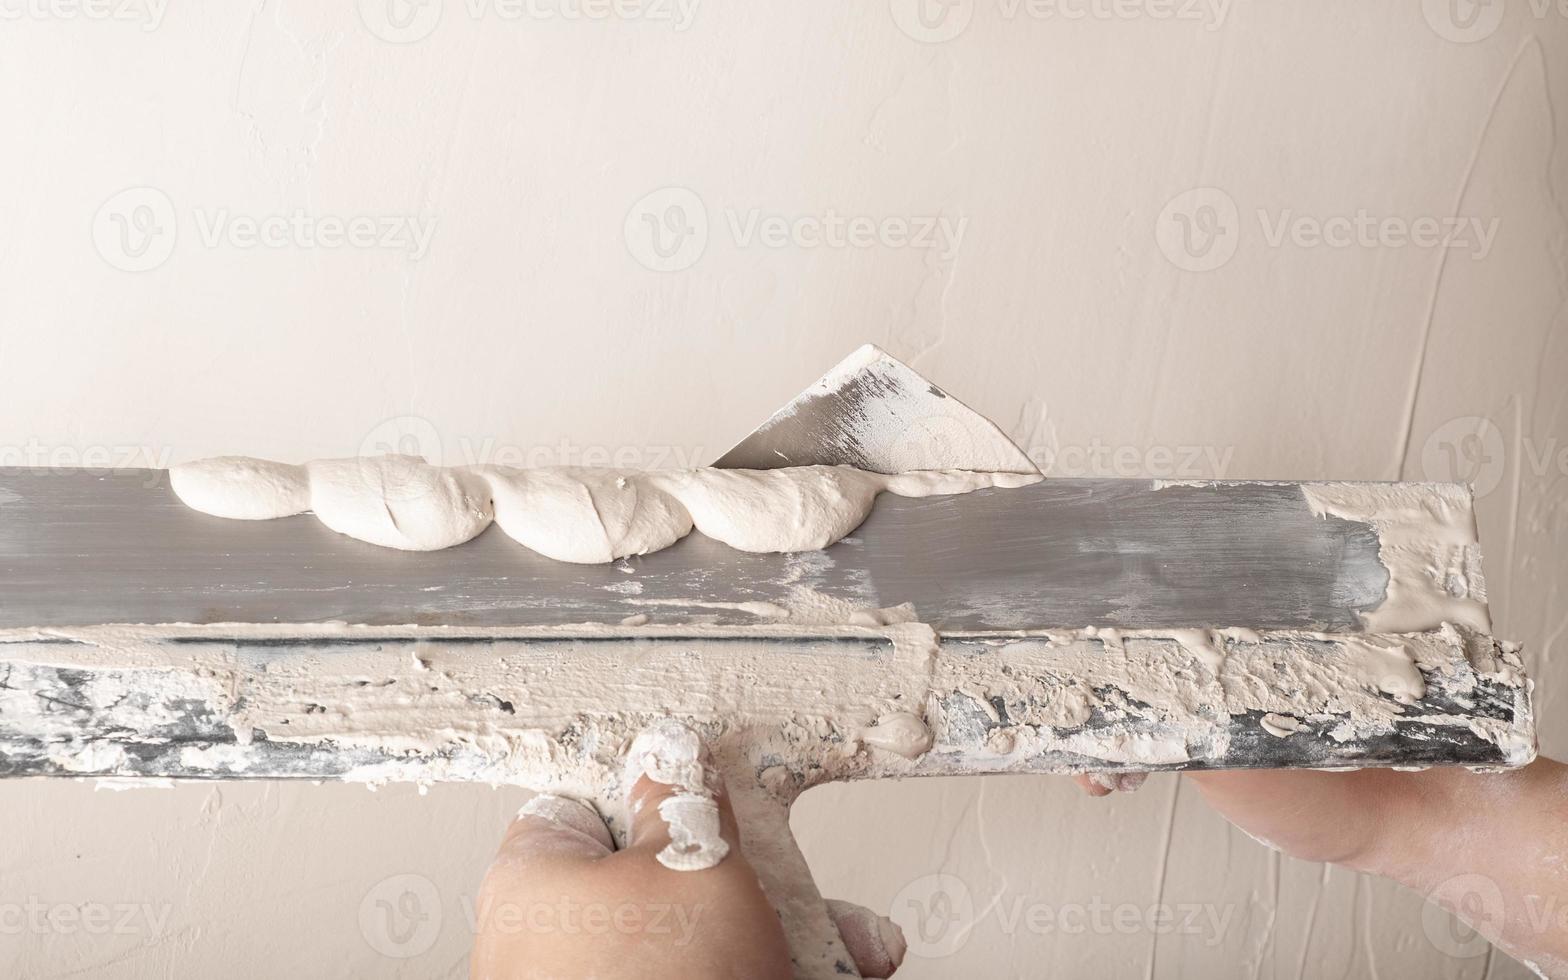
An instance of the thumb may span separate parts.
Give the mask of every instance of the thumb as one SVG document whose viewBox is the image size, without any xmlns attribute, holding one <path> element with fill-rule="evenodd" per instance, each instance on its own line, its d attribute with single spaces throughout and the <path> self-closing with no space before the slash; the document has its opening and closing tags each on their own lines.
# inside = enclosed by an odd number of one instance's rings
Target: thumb
<svg viewBox="0 0 1568 980">
<path fill-rule="evenodd" d="M 535 795 L 524 804 L 507 830 L 493 865 L 495 871 L 538 871 L 544 866 L 596 860 L 613 852 L 613 842 L 605 823 L 590 803 L 571 798 L 545 793 Z"/>
<path fill-rule="evenodd" d="M 845 901 L 829 899 L 825 904 L 860 974 L 867 978 L 890 978 L 901 964 L 907 949 L 907 944 L 901 927 L 885 916 L 878 915 L 867 907 Z"/>
<path fill-rule="evenodd" d="M 632 816 L 627 851 L 651 854 L 665 867 L 678 871 L 699 871 L 715 866 L 738 847 L 738 828 L 723 782 L 697 732 L 678 722 L 662 719 L 638 734 L 627 756 L 625 783 L 629 788 L 628 808 Z"/>
</svg>

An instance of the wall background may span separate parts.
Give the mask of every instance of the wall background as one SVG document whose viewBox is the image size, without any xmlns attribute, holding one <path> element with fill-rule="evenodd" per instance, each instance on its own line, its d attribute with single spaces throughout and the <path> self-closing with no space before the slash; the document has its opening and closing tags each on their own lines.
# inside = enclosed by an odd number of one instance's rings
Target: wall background
<svg viewBox="0 0 1568 980">
<path fill-rule="evenodd" d="M 0 464 L 138 465 L 233 451 L 293 460 L 410 444 L 439 459 L 672 465 L 708 461 L 851 348 L 875 340 L 992 416 L 1057 475 L 1268 478 L 1475 479 L 1498 632 L 1528 644 L 1548 754 L 1568 754 L 1559 645 L 1568 626 L 1567 210 L 1568 10 L 1541 0 L 1272 3 L 1261 0 L 905 0 L 867 4 L 556 0 L 364 0 L 358 4 L 21 0 L 1 5 L 0 302 Z M 1002 778 L 827 788 L 805 798 L 796 821 L 828 893 L 887 909 L 911 928 L 940 871 L 972 899 L 918 942 L 907 976 L 1519 978 L 1524 968 L 1458 938 L 1411 893 L 1344 872 L 1285 860 L 1226 827 L 1176 778 L 1155 776 L 1139 794 L 1096 802 L 1057 778 Z M 468 898 L 520 790 L 234 784 L 120 791 L 63 782 L 0 782 L 0 906 L 53 908 L 44 927 L 0 930 L 0 974 L 19 977 L 466 976 Z M 1085 925 L 1091 905 L 1199 907 L 1214 916 L 1174 931 Z M 376 904 L 415 895 L 406 935 Z M 112 929 L 58 910 L 113 910 Z"/>
</svg>

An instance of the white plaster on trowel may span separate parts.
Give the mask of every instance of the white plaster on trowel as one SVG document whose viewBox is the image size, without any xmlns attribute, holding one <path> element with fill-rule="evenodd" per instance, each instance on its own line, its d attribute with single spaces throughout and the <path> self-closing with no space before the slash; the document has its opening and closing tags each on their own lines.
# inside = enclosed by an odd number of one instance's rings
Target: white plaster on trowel
<svg viewBox="0 0 1568 980">
<path fill-rule="evenodd" d="M 667 691 L 683 691 L 683 710 L 759 770 L 784 764 L 795 777 L 774 787 L 782 795 L 800 791 L 804 772 L 816 780 L 970 769 L 1006 758 L 1025 763 L 1061 752 L 1126 769 L 1224 758 L 1231 717 L 1252 713 L 1286 715 L 1333 725 L 1329 739 L 1347 740 L 1394 733 L 1403 722 L 1464 726 L 1498 745 L 1511 764 L 1523 764 L 1535 753 L 1526 679 L 1518 671 L 1518 655 L 1460 627 L 1398 637 L 1399 652 L 1358 648 L 1369 638 L 1279 631 L 1232 643 L 1218 676 L 1171 638 L 1135 635 L 1107 639 L 1104 631 L 1048 631 L 970 639 L 963 651 L 942 655 L 942 641 L 928 625 L 911 623 L 880 627 L 769 625 L 761 635 L 750 628 L 665 625 L 507 629 L 317 626 L 119 627 L 22 632 L 6 636 L 13 684 L 0 690 L 0 716 L 45 740 L 63 771 L 120 776 L 134 771 L 120 746 L 84 740 L 79 713 L 61 713 L 28 692 L 63 666 L 89 675 L 71 697 L 107 730 L 146 732 L 149 745 L 179 720 L 174 710 L 197 704 L 234 731 L 235 743 L 183 746 L 180 763 L 196 771 L 243 776 L 257 758 L 249 739 L 326 746 L 364 761 L 338 778 L 368 782 L 421 779 L 509 782 L 614 804 L 605 790 L 635 781 L 619 748 L 668 708 Z M 1402 703 L 1395 695 L 1410 673 L 1444 680 L 1449 694 L 1463 701 L 1478 677 L 1518 690 L 1515 723 Z M 192 643 L 231 645 L 234 637 L 315 639 L 334 648 L 330 657 L 303 654 L 269 658 L 266 671 L 256 671 L 241 657 L 189 670 Z M 648 658 L 636 654 L 639 637 L 680 636 L 681 656 Z M 420 655 L 389 658 L 382 647 L 341 642 L 362 636 L 408 645 Z M 831 636 L 863 642 L 869 635 L 881 641 L 857 656 L 819 642 Z M 972 723 L 950 713 L 967 704 L 996 727 L 970 735 Z M 483 648 L 442 642 L 466 637 L 487 638 Z M 560 639 L 595 641 L 595 657 Z M 876 752 L 844 751 L 864 739 Z M 698 784 L 690 775 L 670 774 L 670 780 Z"/>
<path fill-rule="evenodd" d="M 918 621 L 918 612 L 908 603 L 882 608 L 862 606 L 804 586 L 789 586 L 784 602 L 780 603 L 755 600 L 739 601 L 668 599 L 627 599 L 628 604 L 655 607 L 712 609 L 741 612 L 766 622 L 796 625 L 846 625 L 873 628 Z"/>
<path fill-rule="evenodd" d="M 1362 620 L 1369 631 L 1384 633 L 1419 632 L 1451 621 L 1487 633 L 1491 628 L 1470 489 L 1462 485 L 1443 483 L 1379 483 L 1323 482 L 1298 484 L 1314 516 L 1336 518 L 1368 525 L 1378 534 L 1379 559 L 1390 577 L 1383 602 L 1373 609 L 1362 612 Z M 1153 480 L 1154 490 L 1232 485 L 1237 481 L 1183 480 Z"/>
<path fill-rule="evenodd" d="M 1285 738 L 1301 730 L 1304 726 L 1301 720 L 1293 716 L 1275 713 L 1266 713 L 1260 720 L 1260 726 L 1270 734 L 1280 738 Z"/>
<path fill-rule="evenodd" d="M 1450 621 L 1486 633 L 1491 629 L 1470 489 L 1458 484 L 1423 484 L 1307 483 L 1301 489 L 1314 515 L 1368 524 L 1379 534 L 1379 558 L 1390 576 L 1382 604 L 1361 614 L 1364 623 L 1371 631 L 1393 633 L 1428 630 Z"/>
<path fill-rule="evenodd" d="M 933 735 L 928 726 L 917 716 L 908 712 L 892 712 L 879 719 L 876 725 L 860 730 L 859 739 L 869 747 L 910 759 L 915 759 L 929 751 L 933 743 Z"/>
<path fill-rule="evenodd" d="M 1523 764 L 1535 755 L 1528 709 L 1529 682 L 1515 674 L 1517 655 L 1486 641 L 1478 646 L 1475 634 L 1450 624 L 1429 632 L 1391 636 L 1290 631 L 1215 630 L 1215 642 L 1223 642 L 1225 653 L 1216 672 L 1189 635 L 1185 644 L 1170 638 L 1176 631 L 1095 629 L 1045 632 L 1048 639 L 1018 638 L 1009 647 L 1017 657 L 1010 671 L 981 673 L 967 658 L 940 658 L 941 686 L 956 689 L 994 720 L 998 715 L 986 702 L 999 698 L 1011 722 L 1009 751 L 1065 751 L 1110 763 L 1160 766 L 1222 756 L 1228 749 L 1227 717 L 1258 713 L 1334 722 L 1328 738 L 1341 742 L 1394 733 L 1403 721 L 1468 725 L 1474 733 L 1497 744 L 1511 764 Z M 1520 723 L 1494 727 L 1463 715 L 1411 714 L 1408 707 L 1424 695 L 1427 673 L 1449 677 L 1482 676 L 1519 690 Z M 1084 727 L 1096 711 L 1110 722 L 1091 731 Z M 1452 657 L 1461 650 L 1465 670 Z"/>
<path fill-rule="evenodd" d="M 267 460 L 232 457 L 171 467 L 170 472 L 171 487 L 182 500 L 201 500 L 199 509 L 214 516 L 232 519 L 260 520 L 299 512 L 310 507 L 310 483 L 299 467 Z"/>
<path fill-rule="evenodd" d="M 373 544 L 405 550 L 437 550 L 470 541 L 493 521 L 511 538 L 546 557 L 574 563 L 600 563 L 661 550 L 695 529 L 740 550 L 752 552 L 798 552 L 826 548 L 862 524 L 882 491 L 910 497 L 959 494 L 990 487 L 1018 487 L 1039 481 L 1038 474 L 933 470 L 886 475 L 839 466 L 803 466 L 759 471 L 706 469 L 661 472 L 572 467 L 514 468 L 501 466 L 439 467 L 413 456 L 387 455 L 314 461 L 298 466 L 242 457 L 216 457 L 172 467 L 170 484 L 189 507 L 215 516 L 248 519 L 280 518 L 310 510 L 331 529 Z"/>
</svg>

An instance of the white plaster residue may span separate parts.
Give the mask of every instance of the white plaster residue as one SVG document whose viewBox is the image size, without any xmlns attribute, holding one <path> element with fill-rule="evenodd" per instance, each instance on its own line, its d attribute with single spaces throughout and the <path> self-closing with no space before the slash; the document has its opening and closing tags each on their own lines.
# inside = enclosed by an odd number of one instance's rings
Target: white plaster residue
<svg viewBox="0 0 1568 980">
<path fill-rule="evenodd" d="M 918 614 L 909 602 L 884 608 L 862 606 L 803 586 L 792 586 L 783 603 L 755 600 L 733 601 L 662 598 L 652 599 L 635 598 L 626 600 L 629 604 L 641 606 L 727 610 L 745 613 L 767 622 L 805 626 L 839 626 L 843 625 L 876 628 L 918 621 Z"/>
<path fill-rule="evenodd" d="M 1376 608 L 1361 614 L 1367 629 L 1378 632 L 1399 633 L 1435 629 L 1447 622 L 1458 623 L 1484 633 L 1491 629 L 1470 489 L 1460 484 L 1397 484 L 1321 483 L 1303 485 L 1302 492 L 1315 515 L 1369 524 L 1379 535 L 1379 559 L 1390 575 L 1385 600 Z"/>
<path fill-rule="evenodd" d="M 668 826 L 671 840 L 656 856 L 662 865 L 678 871 L 695 871 L 714 867 L 728 854 L 729 846 L 721 837 L 718 807 L 711 775 L 704 762 L 702 742 L 695 731 L 673 720 L 666 719 L 655 723 L 639 733 L 627 755 L 625 786 L 628 793 L 644 775 L 651 781 L 676 787 L 678 792 L 659 803 L 658 812 Z"/>
<path fill-rule="evenodd" d="M 1345 675 L 1348 680 L 1370 690 L 1380 691 L 1404 703 L 1415 702 L 1425 695 L 1426 685 L 1421 673 L 1405 644 L 1396 638 L 1367 638 L 1353 635 L 1342 638 L 1347 651 Z M 1329 639 L 1329 634 L 1317 634 L 1318 638 Z"/>
<path fill-rule="evenodd" d="M 310 489 L 308 475 L 302 467 L 265 460 L 240 457 L 216 457 L 175 466 L 170 469 L 171 486 L 176 494 L 189 505 L 214 516 L 232 519 L 265 520 L 298 513 L 310 508 Z"/>
<path fill-rule="evenodd" d="M 1203 664 L 1216 678 L 1221 674 L 1229 646 L 1238 643 L 1259 643 L 1262 635 L 1256 630 L 1243 627 L 1228 627 L 1213 629 L 1179 628 L 1163 629 L 1123 629 L 1090 627 L 1082 631 L 1085 637 L 1098 639 L 1110 650 L 1124 652 L 1125 641 L 1130 638 L 1145 639 L 1166 639 L 1174 641 L 1196 661 Z"/>
<path fill-rule="evenodd" d="M 659 814 L 668 824 L 671 842 L 656 855 L 661 864 L 676 871 L 695 871 L 710 868 L 719 863 L 728 853 L 729 847 L 720 835 L 720 817 L 717 802 L 714 797 L 682 792 L 663 800 L 658 807 Z"/>
<path fill-rule="evenodd" d="M 948 656 L 930 625 L 903 622 L 874 629 L 883 641 L 854 657 L 819 641 L 828 636 L 867 640 L 866 627 L 775 624 L 757 627 L 584 626 L 520 629 L 317 625 L 121 626 L 5 632 L 11 682 L 0 688 L 0 716 L 51 746 L 49 758 L 65 772 L 123 776 L 137 771 L 122 745 L 134 741 L 204 775 L 244 775 L 265 764 L 268 744 L 328 745 L 351 766 L 338 777 L 349 781 L 483 781 L 591 799 L 616 827 L 625 790 L 643 771 L 695 795 L 712 795 L 700 745 L 711 745 L 733 779 L 761 779 L 783 803 L 813 784 L 838 779 L 973 771 L 1004 756 L 1026 769 L 1093 769 L 1075 760 L 1101 761 L 1122 769 L 1159 768 L 1226 756 L 1233 717 L 1272 714 L 1332 725 L 1328 738 L 1342 742 L 1393 733 L 1403 725 L 1460 726 L 1498 745 L 1510 765 L 1524 764 L 1535 754 L 1526 680 L 1519 673 L 1518 654 L 1461 627 L 1380 639 L 1388 645 L 1370 649 L 1367 636 L 1272 631 L 1230 643 L 1217 677 L 1170 637 L 1099 630 L 1026 632 L 954 639 Z M 1402 703 L 1396 694 L 1413 691 L 1411 671 L 1462 703 L 1482 677 L 1517 691 L 1513 723 Z M 191 650 L 235 643 L 234 637 L 315 639 L 333 651 L 270 657 L 259 672 L 239 646 L 228 664 L 205 657 L 203 670 L 190 669 Z M 169 745 L 192 711 L 219 720 L 236 741 Z M 682 691 L 682 718 L 657 740 L 633 736 L 667 714 L 671 690 Z M 642 637 L 681 636 L 677 656 L 647 656 Z M 531 643 L 531 639 L 623 640 L 588 657 L 574 642 Z M 702 834 L 698 810 L 688 809 L 694 840 Z M 388 658 L 384 644 L 403 644 L 409 654 Z M 486 637 L 484 647 L 442 641 Z M 382 644 L 338 643 L 373 634 Z M 142 732 L 136 739 L 90 733 Z M 702 726 L 704 744 L 685 725 Z"/>
<path fill-rule="evenodd" d="M 908 712 L 894 712 L 880 718 L 875 726 L 860 731 L 860 740 L 870 747 L 909 759 L 915 759 L 929 751 L 933 743 L 933 735 L 928 726 L 917 716 Z"/>
<path fill-rule="evenodd" d="M 1260 726 L 1270 734 L 1280 738 L 1285 738 L 1301 730 L 1304 726 L 1301 720 L 1291 715 L 1286 715 L 1275 713 L 1267 713 L 1260 720 Z"/>
<path fill-rule="evenodd" d="M 1221 642 L 1213 631 L 1202 629 L 1175 629 L 1169 631 L 1171 637 L 1186 650 L 1203 663 L 1216 675 L 1220 673 L 1225 657 Z"/>
<path fill-rule="evenodd" d="M 880 492 L 916 497 L 965 493 L 986 487 L 1018 487 L 1039 481 L 1037 474 L 936 470 L 883 475 L 841 466 L 806 466 L 757 471 L 706 469 L 663 472 L 567 467 L 524 469 L 490 465 L 450 468 L 435 466 L 416 456 L 387 455 L 316 461 L 297 466 L 241 457 L 220 457 L 174 466 L 170 483 L 188 507 L 223 518 L 268 519 L 311 511 L 333 530 L 374 544 L 406 550 L 435 550 L 464 543 L 494 522 L 519 543 L 551 559 L 579 563 L 605 563 L 666 548 L 694 529 L 745 552 L 797 552 L 826 548 L 852 531 L 868 516 Z"/>
<path fill-rule="evenodd" d="M 629 604 L 658 607 L 701 608 L 741 612 L 755 617 L 760 620 L 772 622 L 788 622 L 791 618 L 791 609 L 776 603 L 752 600 L 736 601 L 714 600 L 665 599 L 634 599 L 626 600 Z"/>
<path fill-rule="evenodd" d="M 173 789 L 176 785 L 174 779 L 158 777 L 117 777 L 112 776 L 96 778 L 92 780 L 95 791 L 121 792 L 146 789 Z"/>
<path fill-rule="evenodd" d="M 565 824 L 571 822 L 576 813 L 580 813 L 587 805 L 579 801 L 549 793 L 538 793 L 533 796 L 520 807 L 517 813 L 517 818 L 535 816 L 551 822 Z"/>
<path fill-rule="evenodd" d="M 1405 721 L 1445 725 L 1470 721 L 1466 715 L 1408 715 L 1406 706 L 1424 696 L 1428 676 L 1444 676 L 1452 693 L 1464 696 L 1479 675 L 1520 689 L 1520 705 L 1528 701 L 1528 681 L 1509 673 L 1516 668 L 1508 662 L 1489 672 L 1495 661 L 1518 658 L 1461 627 L 1447 624 L 1437 631 L 1393 636 L 1282 631 L 1219 630 L 1210 639 L 1226 651 L 1217 671 L 1194 671 L 1193 637 L 1173 643 L 1175 631 L 1090 629 L 1047 632 L 1047 639 L 1021 638 L 1009 642 L 1009 671 L 982 670 L 972 658 L 938 658 L 936 687 L 960 691 L 974 709 L 994 719 L 996 712 L 978 701 L 998 698 L 1009 722 L 1009 739 L 1022 751 L 1067 751 L 1108 762 L 1160 765 L 1223 755 L 1228 749 L 1227 718 L 1254 713 L 1301 719 L 1338 720 L 1329 737 L 1341 741 L 1392 733 Z M 1527 760 L 1534 752 L 1527 715 L 1517 726 L 1471 726 L 1473 732 L 1499 745 L 1511 760 Z M 1095 713 L 1107 722 L 1084 728 Z"/>
</svg>

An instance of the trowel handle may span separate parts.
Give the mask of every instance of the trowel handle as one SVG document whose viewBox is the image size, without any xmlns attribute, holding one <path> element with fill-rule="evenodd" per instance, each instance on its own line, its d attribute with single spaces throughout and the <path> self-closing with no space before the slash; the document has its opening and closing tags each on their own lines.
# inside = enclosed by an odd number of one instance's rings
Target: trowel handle
<svg viewBox="0 0 1568 980">
<path fill-rule="evenodd" d="M 709 762 L 721 771 L 739 828 L 742 852 L 757 874 L 767 898 L 780 917 L 789 947 L 795 980 L 838 980 L 861 977 L 789 827 L 790 792 L 783 798 L 763 785 L 756 763 L 720 752 Z M 617 839 L 624 845 L 631 823 L 621 786 L 617 780 L 597 787 L 590 795 L 600 814 L 606 817 Z M 702 870 L 677 873 L 703 875 Z"/>
<path fill-rule="evenodd" d="M 834 980 L 860 977 L 790 829 L 789 808 L 758 782 L 755 768 L 748 768 L 726 772 L 727 786 L 739 826 L 743 851 L 757 873 L 767 897 L 780 916 L 790 948 L 796 980 Z"/>
</svg>

